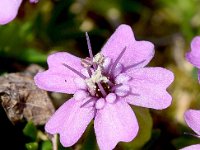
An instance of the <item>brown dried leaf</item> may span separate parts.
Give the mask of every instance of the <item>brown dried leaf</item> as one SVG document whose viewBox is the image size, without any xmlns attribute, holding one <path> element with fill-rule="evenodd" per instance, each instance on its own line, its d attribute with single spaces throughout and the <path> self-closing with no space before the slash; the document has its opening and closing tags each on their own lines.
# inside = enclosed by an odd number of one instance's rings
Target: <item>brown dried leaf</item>
<svg viewBox="0 0 200 150">
<path fill-rule="evenodd" d="M 47 92 L 36 87 L 33 80 L 34 75 L 40 70 L 42 70 L 42 68 L 36 65 L 32 65 L 22 73 L 15 73 L 7 74 L 1 77 L 0 78 L 0 101 L 7 115 L 11 122 L 15 124 L 16 123 L 20 121 L 24 118 L 28 121 L 32 121 L 35 125 L 41 125 L 45 124 L 49 117 L 53 114 L 55 110 L 52 104 L 51 100 L 48 95 Z"/>
</svg>

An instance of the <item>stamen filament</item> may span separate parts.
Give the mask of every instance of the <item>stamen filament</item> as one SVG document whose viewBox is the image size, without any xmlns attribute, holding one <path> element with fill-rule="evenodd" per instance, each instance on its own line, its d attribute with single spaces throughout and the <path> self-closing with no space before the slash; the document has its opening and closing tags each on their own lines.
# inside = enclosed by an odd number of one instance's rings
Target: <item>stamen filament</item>
<svg viewBox="0 0 200 150">
<path fill-rule="evenodd" d="M 94 56 L 93 56 L 91 44 L 89 36 L 87 32 L 85 33 L 86 35 L 87 44 L 88 48 L 90 57 L 93 62 L 93 60 Z M 95 70 L 97 68 L 95 63 L 92 63 L 92 64 Z"/>
<path fill-rule="evenodd" d="M 120 60 L 124 53 L 126 49 L 126 46 L 121 52 L 113 64 L 110 70 L 109 69 L 109 74 L 111 74 L 115 69 Z"/>
<path fill-rule="evenodd" d="M 91 67 L 87 67 L 87 71 L 90 77 L 91 77 L 92 73 L 92 72 L 90 68 Z"/>
<path fill-rule="evenodd" d="M 118 84 L 112 87 L 111 91 L 113 91 L 117 88 L 123 85 L 121 82 L 120 84 Z"/>
<path fill-rule="evenodd" d="M 108 80 L 108 84 L 112 87 L 114 86 L 114 82 L 113 84 L 110 80 Z"/>
<path fill-rule="evenodd" d="M 101 83 L 98 82 L 97 84 L 100 91 L 105 98 L 107 94 L 101 84 Z"/>
<path fill-rule="evenodd" d="M 63 65 L 72 71 L 79 76 L 84 79 L 86 79 L 86 76 L 85 76 L 73 68 L 68 65 L 64 63 L 63 64 Z"/>
<path fill-rule="evenodd" d="M 85 35 L 86 34 L 87 45 L 88 47 L 90 58 L 93 59 L 93 55 L 92 50 L 90 39 L 88 33 L 86 31 Z"/>
<path fill-rule="evenodd" d="M 80 106 L 81 108 L 85 106 L 94 100 L 93 98 L 92 98 L 88 100 Z"/>
</svg>

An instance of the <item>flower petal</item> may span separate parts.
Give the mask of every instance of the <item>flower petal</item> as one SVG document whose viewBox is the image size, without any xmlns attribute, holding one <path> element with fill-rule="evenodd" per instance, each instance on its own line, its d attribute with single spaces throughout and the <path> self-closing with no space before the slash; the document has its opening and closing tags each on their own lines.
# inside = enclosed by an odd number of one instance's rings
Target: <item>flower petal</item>
<svg viewBox="0 0 200 150">
<path fill-rule="evenodd" d="M 180 149 L 181 150 L 200 150 L 200 144 L 195 144 L 197 145 L 193 145 Z"/>
<path fill-rule="evenodd" d="M 191 110 L 186 111 L 184 115 L 185 120 L 188 126 L 195 132 L 199 135 L 200 135 L 200 110 L 193 110 L 189 109 Z"/>
<path fill-rule="evenodd" d="M 62 64 L 67 64 L 67 65 L 72 67 L 76 70 L 80 72 L 81 68 L 82 70 L 81 62 L 80 58 L 74 56 L 68 53 L 64 52 L 58 52 L 60 53 L 56 53 L 49 56 L 48 59 L 49 70 L 39 73 L 34 77 L 35 82 L 38 87 L 45 90 L 50 91 L 65 93 L 74 94 L 77 89 L 77 87 L 74 82 L 75 78 L 80 77 Z"/>
<path fill-rule="evenodd" d="M 40 0 L 29 0 L 31 4 L 32 3 L 36 3 Z"/>
<path fill-rule="evenodd" d="M 48 133 L 52 134 L 59 133 L 60 135 L 60 140 L 63 146 L 67 147 L 71 146 L 76 143 L 81 136 L 84 132 L 86 128 L 94 116 L 94 110 L 91 106 L 90 108 L 81 107 L 81 101 L 77 101 L 72 98 L 63 104 L 55 113 L 46 124 L 45 127 L 45 129 Z"/>
<path fill-rule="evenodd" d="M 120 25 L 113 34 L 104 46 L 101 51 L 101 52 L 104 56 L 112 58 L 114 61 L 125 47 L 126 47 L 126 50 L 122 57 L 122 58 L 120 61 L 124 66 L 129 68 L 132 67 L 141 67 L 147 65 L 154 55 L 154 46 L 151 42 L 145 41 L 135 41 L 134 35 L 132 30 L 130 26 L 126 25 Z"/>
<path fill-rule="evenodd" d="M 0 5 L 0 23 L 1 25 L 6 24 L 13 20 L 16 16 L 18 12 L 19 7 L 20 7 L 22 0 L 1 0 Z"/>
<path fill-rule="evenodd" d="M 119 141 L 129 142 L 135 138 L 138 132 L 139 126 L 138 128 L 138 123 L 135 115 L 131 108 L 127 103 L 122 100 L 119 100 L 115 103 L 111 104 L 107 103 L 105 107 L 101 110 L 97 111 L 95 119 L 94 124 L 95 131 L 98 144 L 101 150 L 112 150 L 117 144 Z"/>
<path fill-rule="evenodd" d="M 164 109 L 168 107 L 171 104 L 172 98 L 165 89 L 172 83 L 173 79 L 174 81 L 174 76 L 172 72 L 168 70 L 163 68 L 156 67 L 154 68 L 151 67 L 147 68 L 135 69 L 131 69 L 125 73 L 132 77 L 132 79 L 128 83 L 131 88 L 132 94 L 128 95 L 126 98 L 127 102 L 134 105 L 150 108 L 157 109 Z"/>
<path fill-rule="evenodd" d="M 187 53 L 186 54 L 186 59 L 195 66 L 199 68 L 200 68 L 200 36 L 198 36 L 194 38 L 191 43 L 191 51 Z"/>
</svg>

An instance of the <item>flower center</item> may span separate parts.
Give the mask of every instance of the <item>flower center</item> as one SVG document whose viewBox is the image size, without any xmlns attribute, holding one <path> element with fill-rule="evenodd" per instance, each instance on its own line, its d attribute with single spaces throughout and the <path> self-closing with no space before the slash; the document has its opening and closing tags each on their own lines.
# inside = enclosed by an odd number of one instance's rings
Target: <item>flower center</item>
<svg viewBox="0 0 200 150">
<path fill-rule="evenodd" d="M 92 60 L 88 61 L 88 58 L 84 59 L 83 59 L 81 64 L 86 68 L 89 76 L 89 78 L 85 79 L 85 83 L 87 84 L 88 88 L 89 91 L 92 96 L 101 97 L 105 97 L 111 90 L 111 86 L 108 84 L 112 81 L 109 81 L 109 77 L 105 75 L 104 63 L 105 57 L 100 53 L 98 53 Z"/>
<path fill-rule="evenodd" d="M 83 104 L 82 105 L 81 107 L 84 107 L 95 106 L 96 109 L 102 109 L 107 101 L 108 104 L 109 103 L 113 103 L 116 101 L 117 97 L 122 97 L 127 95 L 130 91 L 130 87 L 126 84 L 128 80 L 132 79 L 125 73 L 123 73 L 123 65 L 119 63 L 120 60 L 125 52 L 126 48 L 127 47 L 124 48 L 115 60 L 110 59 L 112 58 L 106 57 L 100 53 L 98 53 L 94 56 L 93 56 L 90 42 L 88 34 L 86 32 L 86 36 L 88 47 L 90 57 L 86 57 L 86 58 L 81 60 L 81 63 L 84 69 L 80 72 L 71 67 L 66 64 L 62 64 L 66 67 L 75 73 L 81 78 L 76 79 L 75 81 L 76 85 L 80 88 L 74 95 L 75 100 L 81 100 Z"/>
</svg>

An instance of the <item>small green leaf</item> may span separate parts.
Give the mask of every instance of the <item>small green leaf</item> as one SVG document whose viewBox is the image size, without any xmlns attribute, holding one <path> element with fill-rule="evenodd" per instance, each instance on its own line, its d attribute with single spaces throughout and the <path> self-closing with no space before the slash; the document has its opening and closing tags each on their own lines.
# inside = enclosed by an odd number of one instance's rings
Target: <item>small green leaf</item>
<svg viewBox="0 0 200 150">
<path fill-rule="evenodd" d="M 20 58 L 18 59 L 20 59 L 27 62 L 38 63 L 42 63 L 46 62 L 47 56 L 47 55 L 42 53 L 35 49 L 31 48 L 27 49 L 25 49 L 22 56 L 21 54 L 17 56 Z"/>
<path fill-rule="evenodd" d="M 151 114 L 150 114 L 148 109 L 139 107 L 133 106 L 133 111 L 134 111 L 138 121 L 139 125 L 139 130 L 138 134 L 134 140 L 133 138 L 133 141 L 128 143 L 124 143 L 122 144 L 125 149 L 128 150 L 134 150 L 132 149 L 136 150 L 141 149 L 142 146 L 150 139 L 152 130 L 153 123 L 152 119 Z"/>
<path fill-rule="evenodd" d="M 33 123 L 32 122 L 28 122 L 23 130 L 24 135 L 25 135 L 29 137 L 34 141 L 36 140 L 37 134 L 37 129 Z"/>
<path fill-rule="evenodd" d="M 173 140 L 172 142 L 174 146 L 178 149 L 182 149 L 181 148 L 195 144 L 198 144 L 200 141 L 200 139 L 197 138 L 190 135 L 184 135 L 180 137 Z"/>
<path fill-rule="evenodd" d="M 32 143 L 27 143 L 25 146 L 27 150 L 38 150 L 38 143 L 34 142 L 30 142 Z"/>
<path fill-rule="evenodd" d="M 51 141 L 47 140 L 46 142 L 45 140 L 42 144 L 42 146 L 41 150 L 52 150 L 52 145 Z"/>
<path fill-rule="evenodd" d="M 97 150 L 97 146 L 95 134 L 94 130 L 94 126 L 93 122 L 91 122 L 86 132 L 87 136 L 86 134 L 86 138 L 82 148 L 80 149 L 83 150 Z"/>
</svg>

